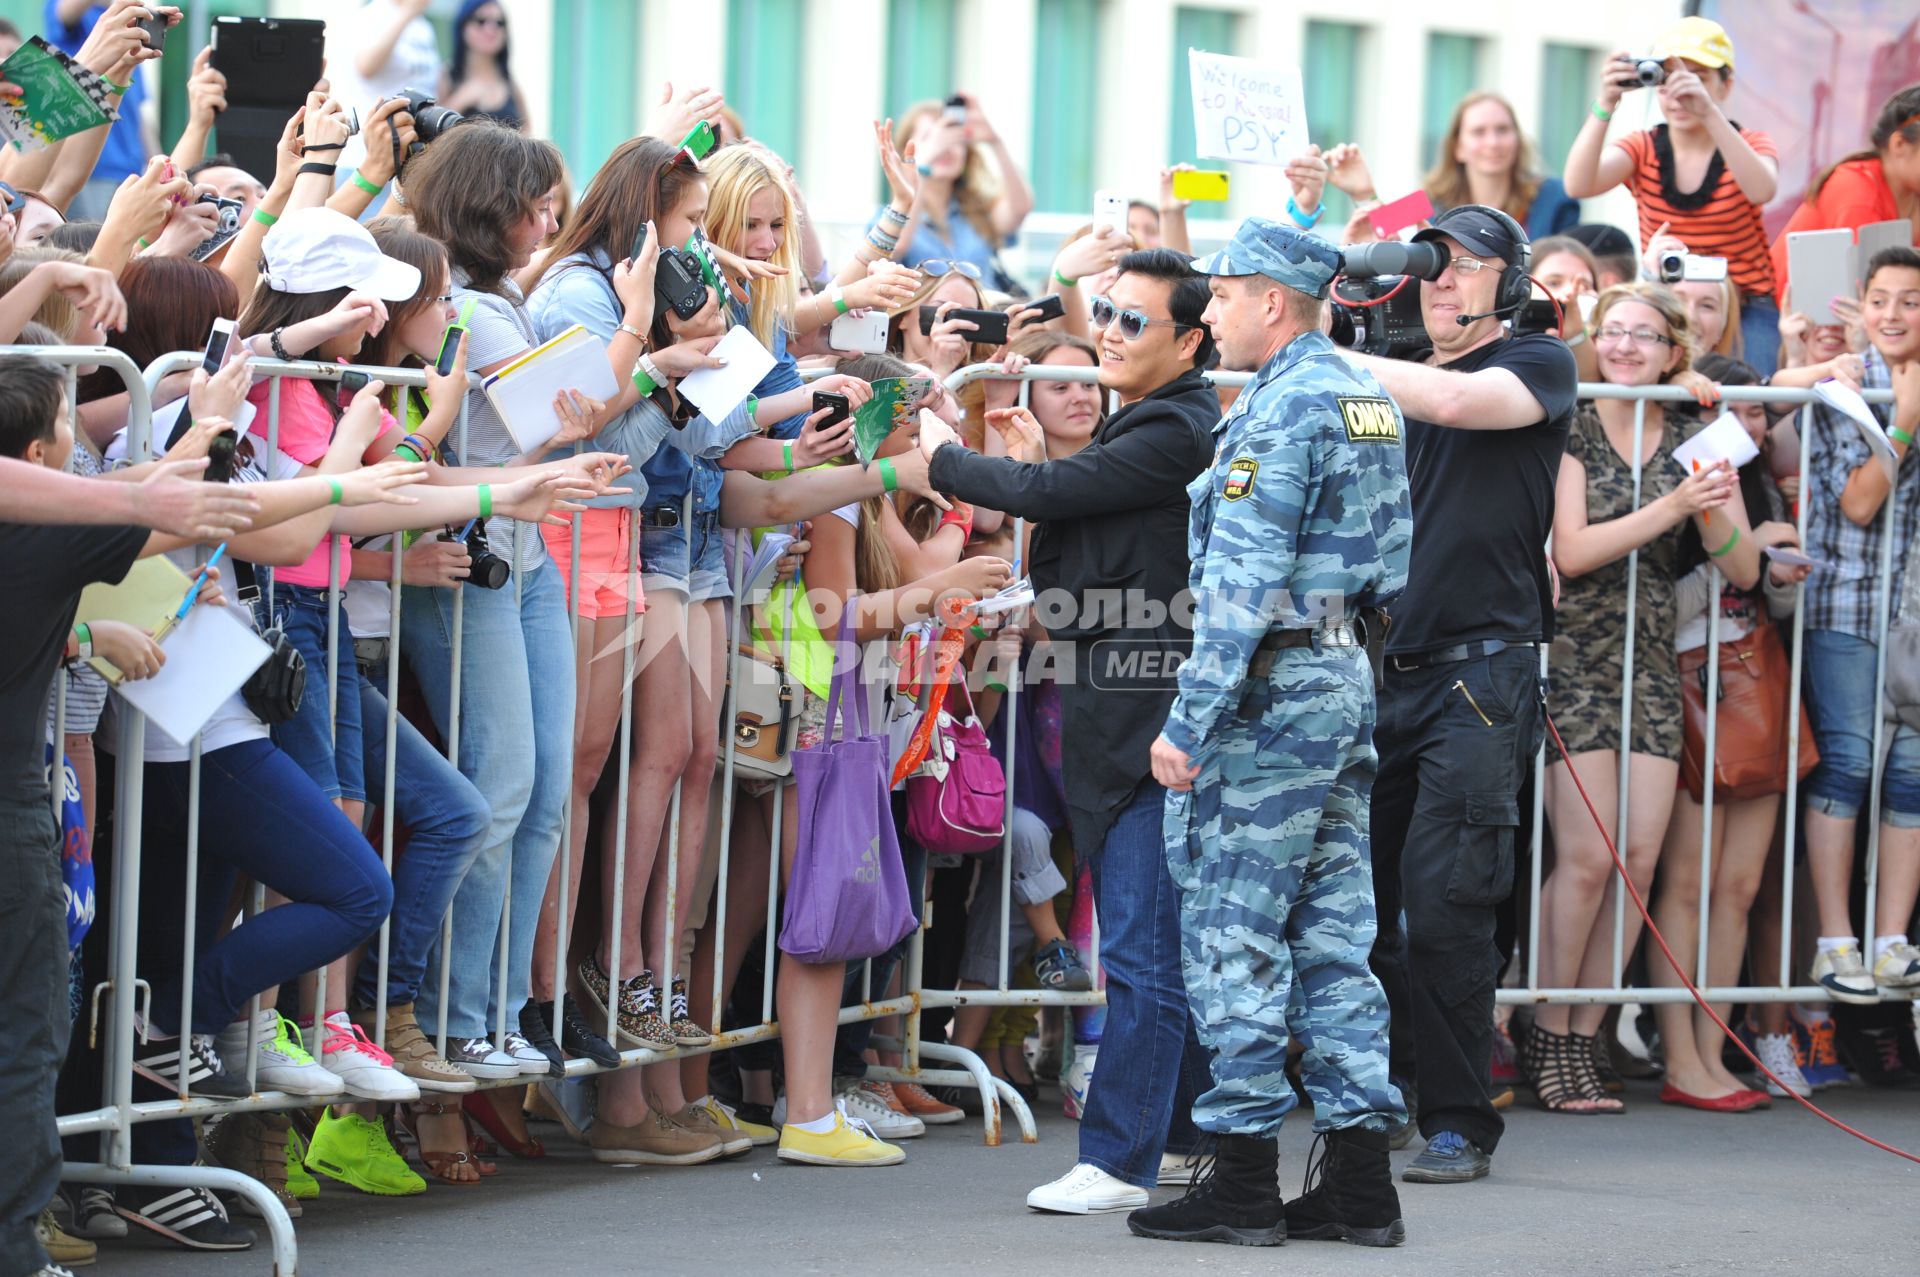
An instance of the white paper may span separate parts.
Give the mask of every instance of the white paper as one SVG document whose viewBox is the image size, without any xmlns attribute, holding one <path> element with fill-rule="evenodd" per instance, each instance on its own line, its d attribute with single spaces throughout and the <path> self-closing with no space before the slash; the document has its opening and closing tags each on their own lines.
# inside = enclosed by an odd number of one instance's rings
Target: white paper
<svg viewBox="0 0 1920 1277">
<path fill-rule="evenodd" d="M 271 654 L 267 645 L 226 606 L 195 605 L 161 643 L 166 660 L 158 675 L 146 680 L 125 680 L 116 686 L 115 691 L 178 744 L 186 746 L 217 709 L 242 686 Z"/>
<path fill-rule="evenodd" d="M 1812 389 L 1829 406 L 1852 419 L 1867 442 L 1873 454 L 1880 461 L 1890 485 L 1897 481 L 1898 462 L 1893 452 L 1891 443 L 1872 411 L 1860 394 L 1844 384 L 1830 378 L 1817 383 Z"/>
<path fill-rule="evenodd" d="M 711 356 L 725 361 L 725 367 L 697 369 L 682 379 L 678 387 L 679 394 L 692 403 L 712 422 L 717 424 L 734 411 L 751 393 L 753 389 L 775 366 L 774 357 L 757 341 L 748 325 L 740 324 L 730 329 L 711 351 Z"/>
<path fill-rule="evenodd" d="M 1782 545 L 1763 547 L 1763 553 L 1778 562 L 1790 566 L 1805 566 L 1813 569 L 1830 570 L 1835 566 L 1827 561 L 1815 559 L 1793 548 Z"/>
<path fill-rule="evenodd" d="M 784 556 L 795 539 L 791 534 L 778 531 L 768 531 L 755 549 L 745 573 L 745 582 L 742 588 L 742 601 L 749 606 L 755 606 L 767 601 L 775 583 L 775 576 L 780 558 Z"/>
<path fill-rule="evenodd" d="M 1743 424 L 1730 413 L 1724 413 L 1674 450 L 1673 458 L 1688 470 L 1707 468 L 1719 461 L 1726 461 L 1736 470 L 1758 455 L 1758 450 Z"/>
<path fill-rule="evenodd" d="M 1301 70 L 1296 66 L 1281 66 L 1189 48 L 1189 59 L 1197 156 L 1283 166 L 1306 152 L 1309 140 Z"/>
<path fill-rule="evenodd" d="M 500 416 L 515 444 L 524 453 L 535 449 L 558 433 L 562 424 L 552 402 L 561 391 L 570 389 L 602 402 L 615 398 L 621 390 L 607 359 L 607 344 L 578 324 L 544 345 L 552 347 L 541 355 L 486 379 L 484 391 Z"/>
<path fill-rule="evenodd" d="M 1035 590 L 1030 580 L 1023 578 L 1009 584 L 996 593 L 982 600 L 972 608 L 978 616 L 991 616 L 1003 614 L 1031 604 L 1035 601 Z"/>
</svg>

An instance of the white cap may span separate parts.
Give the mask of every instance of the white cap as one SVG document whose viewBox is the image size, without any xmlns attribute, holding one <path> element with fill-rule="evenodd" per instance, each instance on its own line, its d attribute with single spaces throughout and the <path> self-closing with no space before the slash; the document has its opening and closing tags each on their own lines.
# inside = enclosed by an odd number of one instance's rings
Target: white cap
<svg viewBox="0 0 1920 1277">
<path fill-rule="evenodd" d="M 370 293 L 386 302 L 410 301 L 420 288 L 421 276 L 419 269 L 382 253 L 372 235 L 350 216 L 320 205 L 285 214 L 268 232 L 263 243 L 265 285 L 276 291 L 299 294 L 318 293 L 341 287 Z"/>
</svg>

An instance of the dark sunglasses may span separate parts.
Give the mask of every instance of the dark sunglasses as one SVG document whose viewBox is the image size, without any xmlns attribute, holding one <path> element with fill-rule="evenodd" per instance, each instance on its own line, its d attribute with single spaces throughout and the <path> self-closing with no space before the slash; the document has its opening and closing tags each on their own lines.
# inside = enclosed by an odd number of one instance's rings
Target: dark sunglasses
<svg viewBox="0 0 1920 1277">
<path fill-rule="evenodd" d="M 498 28 L 503 30 L 508 26 L 505 17 L 496 17 L 477 14 L 468 19 L 468 24 L 477 26 Z"/>
<path fill-rule="evenodd" d="M 982 281 L 982 272 L 977 266 L 969 262 L 943 259 L 928 259 L 918 263 L 918 268 L 927 275 L 934 277 L 942 277 L 952 273 L 957 273 L 977 282 Z"/>
<path fill-rule="evenodd" d="M 1111 300 L 1103 295 L 1092 298 L 1091 321 L 1095 331 L 1105 330 L 1117 320 L 1124 340 L 1135 341 L 1141 338 L 1148 327 L 1161 326 L 1170 327 L 1178 331 L 1194 327 L 1174 320 L 1151 319 L 1138 309 L 1117 310 Z"/>
</svg>

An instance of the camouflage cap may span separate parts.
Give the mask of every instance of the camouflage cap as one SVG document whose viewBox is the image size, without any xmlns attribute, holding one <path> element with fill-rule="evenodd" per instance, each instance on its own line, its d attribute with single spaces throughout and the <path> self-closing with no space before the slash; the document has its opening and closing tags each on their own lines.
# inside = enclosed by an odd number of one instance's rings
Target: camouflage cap
<svg viewBox="0 0 1920 1277">
<path fill-rule="evenodd" d="M 1309 296 L 1325 299 L 1343 261 L 1339 249 L 1324 239 L 1264 218 L 1250 216 L 1243 221 L 1225 248 L 1191 263 L 1192 269 L 1199 273 L 1224 276 L 1264 275 Z"/>
</svg>

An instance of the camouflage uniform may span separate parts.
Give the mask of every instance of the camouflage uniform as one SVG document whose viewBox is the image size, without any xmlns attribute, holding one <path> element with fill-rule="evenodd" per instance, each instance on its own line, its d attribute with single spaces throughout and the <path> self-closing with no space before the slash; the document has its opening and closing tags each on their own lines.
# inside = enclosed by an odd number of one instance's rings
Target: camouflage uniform
<svg viewBox="0 0 1920 1277">
<path fill-rule="evenodd" d="M 1370 790 L 1376 771 L 1374 685 L 1364 650 L 1340 620 L 1389 601 L 1405 584 L 1412 531 L 1399 413 L 1373 378 L 1344 361 L 1321 332 L 1296 337 L 1267 362 L 1218 426 L 1214 466 L 1191 485 L 1190 586 L 1196 600 L 1195 640 L 1164 735 L 1201 768 L 1190 793 L 1169 793 L 1165 822 L 1170 870 L 1182 893 L 1183 969 L 1199 1038 L 1211 1050 L 1213 1087 L 1194 1106 L 1195 1124 L 1217 1134 L 1272 1136 L 1297 1099 L 1284 1074 L 1290 1038 L 1304 1044 L 1303 1074 L 1320 1131 L 1405 1120 L 1402 1098 L 1387 1076 L 1387 1002 L 1366 961 L 1377 930 L 1368 841 Z M 1194 265 L 1205 274 L 1262 274 L 1323 297 L 1339 260 L 1331 246 L 1251 218 L 1228 249 Z M 1322 631 L 1298 645 L 1261 644 L 1273 631 Z"/>
</svg>

